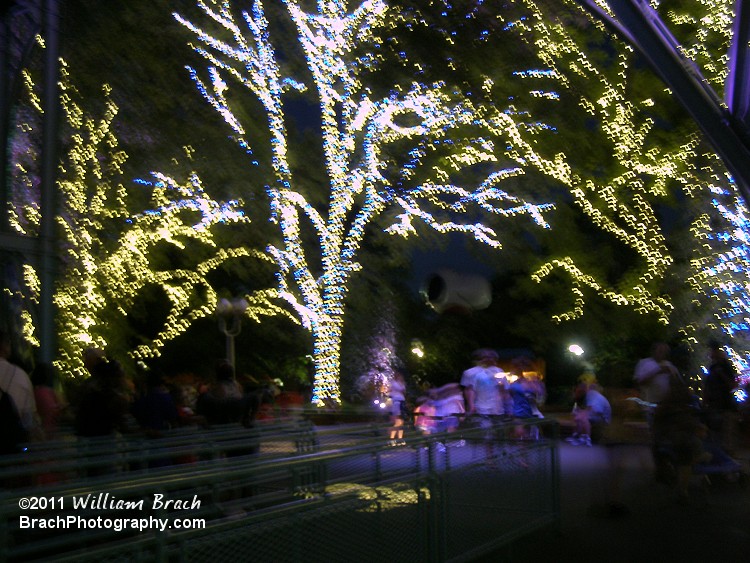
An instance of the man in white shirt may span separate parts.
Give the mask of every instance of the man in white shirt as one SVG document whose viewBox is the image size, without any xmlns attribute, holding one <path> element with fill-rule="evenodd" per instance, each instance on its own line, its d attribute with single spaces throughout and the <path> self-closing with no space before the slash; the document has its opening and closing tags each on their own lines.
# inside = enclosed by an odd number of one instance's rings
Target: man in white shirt
<svg viewBox="0 0 750 563">
<path fill-rule="evenodd" d="M 504 372 L 496 365 L 498 354 L 492 350 L 481 350 L 475 353 L 475 366 L 463 372 L 460 385 L 463 387 L 466 400 L 467 414 L 477 414 L 487 416 L 504 414 L 504 395 L 507 391 L 503 384 L 507 384 L 507 380 L 499 375 Z"/>
<path fill-rule="evenodd" d="M 502 375 L 502 370 L 496 365 L 499 356 L 494 350 L 483 349 L 474 353 L 475 366 L 463 372 L 460 384 L 464 390 L 468 415 L 478 415 L 480 419 L 480 426 L 485 429 L 485 437 L 488 465 L 495 467 L 494 460 L 492 429 L 493 423 L 492 417 L 504 414 L 504 399 L 507 394 L 507 381 Z"/>
<path fill-rule="evenodd" d="M 634 373 L 634 379 L 642 394 L 642 399 L 650 403 L 657 404 L 662 401 L 669 391 L 670 376 L 679 377 L 678 369 L 668 360 L 670 353 L 670 348 L 666 343 L 658 342 L 653 345 L 650 357 L 644 358 L 637 363 Z"/>
<path fill-rule="evenodd" d="M 29 377 L 24 370 L 8 361 L 11 353 L 11 344 L 9 335 L 0 329 L 0 388 L 3 392 L 7 392 L 13 400 L 23 426 L 25 430 L 30 431 L 34 428 L 36 417 L 36 406 L 33 386 Z"/>
</svg>

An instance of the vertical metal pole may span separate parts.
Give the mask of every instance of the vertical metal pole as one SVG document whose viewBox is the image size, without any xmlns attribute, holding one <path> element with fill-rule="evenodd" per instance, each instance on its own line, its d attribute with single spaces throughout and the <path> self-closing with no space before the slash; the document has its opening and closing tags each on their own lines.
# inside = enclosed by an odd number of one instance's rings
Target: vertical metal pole
<svg viewBox="0 0 750 563">
<path fill-rule="evenodd" d="M 233 333 L 228 332 L 226 336 L 226 353 L 227 361 L 229 362 L 236 374 L 235 357 L 235 338 Z"/>
<path fill-rule="evenodd" d="M 551 438 L 548 442 L 550 449 L 550 475 L 552 490 L 552 510 L 554 518 L 554 526 L 557 532 L 560 532 L 562 528 L 561 487 L 561 474 L 559 452 L 559 424 L 555 423 L 553 427 L 553 434 Z"/>
<path fill-rule="evenodd" d="M 0 168 L 0 235 L 8 234 L 9 228 L 8 203 L 10 199 L 9 181 L 10 171 L 10 159 L 9 126 L 11 109 L 10 96 L 10 85 L 11 81 L 9 60 L 10 52 L 10 21 L 11 17 L 10 8 L 6 7 L 0 16 L 0 157 L 2 161 Z M 10 257 L 10 250 L 0 241 L 0 281 L 5 289 L 13 267 Z M 6 324 L 11 317 L 10 312 L 11 308 L 7 299 L 0 297 L 0 317 L 4 318 Z M 4 544 L 5 533 L 4 519 L 0 524 L 0 539 Z"/>
<path fill-rule="evenodd" d="M 10 21 L 11 15 L 9 10 L 0 17 L 0 157 L 2 157 L 2 168 L 0 172 L 0 201 L 2 205 L 0 209 L 0 232 L 7 232 L 9 228 L 9 222 L 7 206 L 9 199 L 9 139 L 10 103 L 10 67 L 9 63 Z"/>
<path fill-rule="evenodd" d="M 45 0 L 43 17 L 43 30 L 46 42 L 45 59 L 44 102 L 44 127 L 42 151 L 41 184 L 41 215 L 40 250 L 40 309 L 39 322 L 40 362 L 52 362 L 56 349 L 54 319 L 54 288 L 57 265 L 57 247 L 56 224 L 57 209 L 56 186 L 58 122 L 59 114 L 58 57 L 59 47 L 59 16 L 57 0 Z"/>
<path fill-rule="evenodd" d="M 735 17 L 733 28 L 732 42 L 729 50 L 728 71 L 725 90 L 725 101 L 732 115 L 743 125 L 750 136 L 750 3 L 740 0 L 736 0 Z"/>
</svg>

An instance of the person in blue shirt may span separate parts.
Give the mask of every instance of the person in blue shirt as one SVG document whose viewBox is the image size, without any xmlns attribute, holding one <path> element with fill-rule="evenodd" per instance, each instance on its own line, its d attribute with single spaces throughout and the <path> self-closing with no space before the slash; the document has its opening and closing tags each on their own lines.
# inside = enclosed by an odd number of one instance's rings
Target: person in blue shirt
<svg viewBox="0 0 750 563">
<path fill-rule="evenodd" d="M 595 383 L 581 383 L 576 390 L 576 403 L 578 407 L 574 413 L 575 431 L 572 437 L 565 440 L 573 445 L 580 446 L 592 446 L 592 432 L 600 433 L 611 421 L 611 405 L 604 395 L 600 391 L 600 387 Z"/>
<path fill-rule="evenodd" d="M 536 397 L 540 396 L 541 392 L 540 386 L 536 381 L 526 377 L 523 372 L 519 372 L 516 380 L 511 383 L 508 390 L 512 404 L 512 413 L 514 419 L 523 421 L 524 420 L 535 419 L 539 417 L 538 409 L 536 408 Z M 532 426 L 518 424 L 515 428 L 515 438 L 524 439 L 533 437 Z"/>
</svg>

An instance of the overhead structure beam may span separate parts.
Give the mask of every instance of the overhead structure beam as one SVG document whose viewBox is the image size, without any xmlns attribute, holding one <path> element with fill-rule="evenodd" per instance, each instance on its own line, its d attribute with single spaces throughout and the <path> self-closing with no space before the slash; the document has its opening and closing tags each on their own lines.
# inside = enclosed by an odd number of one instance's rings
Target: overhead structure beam
<svg viewBox="0 0 750 563">
<path fill-rule="evenodd" d="M 743 0 L 737 0 L 737 9 L 730 63 L 731 88 L 727 89 L 731 99 L 726 104 L 707 83 L 696 65 L 683 55 L 679 44 L 661 20 L 657 12 L 644 0 L 607 0 L 616 18 L 611 17 L 593 0 L 578 0 L 580 4 L 588 10 L 624 40 L 636 48 L 656 73 L 666 84 L 695 121 L 731 173 L 745 201 L 750 203 L 750 130 L 747 122 L 750 67 L 748 60 L 748 44 L 750 32 L 750 14 Z"/>
<path fill-rule="evenodd" d="M 744 127 L 746 131 L 750 129 L 750 1 L 736 0 L 735 18 L 734 22 L 732 42 L 729 53 L 729 72 L 725 89 L 725 101 L 730 112 Z"/>
<path fill-rule="evenodd" d="M 33 258 L 37 251 L 38 247 L 38 242 L 36 238 L 12 233 L 5 233 L 0 230 L 0 249 L 18 252 Z"/>
<path fill-rule="evenodd" d="M 56 218 L 58 213 L 57 178 L 59 120 L 60 112 L 59 61 L 59 26 L 60 22 L 58 0 L 44 0 L 42 27 L 46 43 L 45 54 L 45 67 L 43 107 L 44 111 L 41 176 L 41 199 L 40 203 L 41 219 L 39 242 L 40 266 L 40 292 L 39 307 L 40 311 L 39 336 L 40 345 L 39 360 L 50 364 L 55 357 L 56 349 L 54 290 L 57 275 L 59 255 L 58 250 L 58 236 L 56 230 Z"/>
<path fill-rule="evenodd" d="M 54 359 L 56 347 L 54 299 L 54 287 L 59 257 L 56 224 L 58 205 L 56 189 L 58 156 L 59 82 L 59 0 L 8 0 L 0 3 L 0 153 L 2 160 L 0 174 L 0 254 L 7 253 L 13 257 L 20 255 L 22 262 L 34 264 L 38 270 L 40 281 L 40 291 L 37 329 L 40 346 L 38 360 L 49 363 Z M 11 229 L 8 212 L 10 198 L 10 147 L 12 110 L 17 101 L 20 84 L 20 74 L 35 46 L 35 36 L 40 32 L 45 40 L 43 111 L 43 133 L 40 164 L 40 231 L 38 236 L 23 236 Z M 6 288 L 9 282 L 7 278 L 0 280 Z M 4 276 L 16 275 L 8 269 Z M 5 317 L 9 311 L 1 311 Z"/>
</svg>

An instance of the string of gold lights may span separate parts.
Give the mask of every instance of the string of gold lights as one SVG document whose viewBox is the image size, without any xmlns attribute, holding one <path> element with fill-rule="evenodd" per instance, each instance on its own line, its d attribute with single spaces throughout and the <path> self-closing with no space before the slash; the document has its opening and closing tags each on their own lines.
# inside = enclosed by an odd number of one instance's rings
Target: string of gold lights
<svg viewBox="0 0 750 563">
<path fill-rule="evenodd" d="M 316 12 L 306 12 L 299 1 L 284 2 L 304 52 L 310 82 L 318 97 L 325 171 L 330 195 L 325 209 L 311 205 L 305 184 L 293 176 L 288 161 L 283 94 L 291 85 L 299 92 L 308 88 L 300 78 L 283 75 L 261 2 L 240 15 L 247 32 L 242 33 L 229 1 L 197 2 L 206 17 L 205 25 L 218 24 L 215 33 L 177 14 L 176 19 L 191 31 L 198 43 L 194 49 L 207 61 L 207 80 L 191 67 L 190 73 L 203 97 L 223 116 L 238 143 L 250 151 L 241 123 L 229 106 L 230 78 L 262 102 L 270 132 L 274 177 L 268 180 L 271 216 L 281 230 L 283 244 L 270 245 L 268 250 L 278 264 L 279 297 L 287 301 L 313 335 L 315 372 L 312 401 L 319 406 L 340 402 L 339 362 L 345 300 L 351 276 L 363 267 L 356 259 L 369 224 L 388 209 L 396 219 L 387 231 L 404 237 L 416 232 L 412 221 L 419 221 L 439 232 L 464 232 L 489 246 L 501 246 L 496 232 L 476 219 L 478 212 L 507 216 L 526 215 L 546 228 L 543 213 L 552 207 L 548 204 L 534 204 L 497 188 L 503 181 L 519 176 L 529 165 L 553 176 L 562 173 L 557 162 L 544 160 L 510 117 L 495 108 L 476 107 L 441 83 L 414 83 L 394 87 L 387 96 L 378 99 L 361 79 L 362 70 L 377 64 L 382 37 L 403 19 L 383 0 L 366 0 L 347 10 L 347 1 L 318 2 Z M 396 174 L 404 180 L 415 179 L 414 185 L 395 188 L 384 173 L 390 145 L 412 141 L 411 161 Z M 474 190 L 454 183 L 458 172 L 482 164 L 495 166 Z M 317 234 L 317 246 L 304 244 L 300 222 L 304 217 Z M 320 272 L 311 270 L 312 256 L 321 258 Z M 360 46 L 367 46 L 366 54 L 353 55 Z M 416 181 L 415 168 L 423 175 Z"/>
<path fill-rule="evenodd" d="M 61 60 L 60 101 L 67 133 L 57 181 L 60 209 L 56 219 L 60 234 L 61 266 L 54 293 L 59 354 L 55 362 L 63 375 L 70 377 L 87 377 L 82 361 L 83 351 L 89 347 L 108 348 L 113 341 L 112 314 L 126 317 L 146 287 L 160 287 L 170 306 L 162 328 L 155 337 L 126 352 L 136 361 L 157 357 L 164 345 L 186 331 L 195 320 L 213 314 L 217 300 L 216 292 L 208 280 L 208 274 L 228 261 L 246 258 L 271 261 L 269 254 L 248 248 L 219 248 L 215 237 L 220 225 L 248 222 L 239 199 L 225 202 L 216 201 L 207 194 L 198 175 L 193 172 L 184 183 L 164 174 L 152 173 L 152 180 L 137 182 L 137 188 L 126 188 L 121 179 L 127 156 L 119 147 L 113 128 L 118 109 L 112 100 L 109 86 L 103 87 L 104 104 L 101 115 L 94 117 L 84 109 L 80 94 L 73 85 L 67 63 Z M 11 219 L 17 231 L 35 235 L 39 229 L 40 217 L 33 187 L 38 184 L 32 165 L 16 166 L 15 182 L 27 188 Z M 295 320 L 278 302 L 277 289 L 266 289 L 244 296 L 250 305 L 245 312 L 247 317 L 257 321 L 268 315 L 284 315 Z M 155 253 L 163 244 L 185 250 L 189 244 L 192 253 L 201 258 L 192 268 L 156 268 Z M 24 312 L 24 333 L 29 344 L 38 345 L 30 309 L 40 293 L 38 274 L 30 264 L 24 267 L 25 295 L 29 306 Z M 27 161 L 32 162 L 36 150 L 32 139 L 36 120 L 18 125 L 27 142 Z M 24 74 L 29 105 L 39 113 L 38 95 L 31 74 Z M 136 189 L 148 194 L 149 208 L 135 215 L 130 210 L 133 201 L 141 199 Z"/>
</svg>

